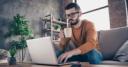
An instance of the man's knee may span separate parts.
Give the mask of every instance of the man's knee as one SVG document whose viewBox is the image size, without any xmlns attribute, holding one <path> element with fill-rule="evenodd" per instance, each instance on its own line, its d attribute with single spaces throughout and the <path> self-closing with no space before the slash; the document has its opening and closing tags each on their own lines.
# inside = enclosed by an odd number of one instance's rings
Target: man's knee
<svg viewBox="0 0 128 67">
<path fill-rule="evenodd" d="M 83 59 L 87 61 L 91 64 L 97 64 L 101 63 L 102 59 L 102 54 L 100 52 L 96 52 L 98 51 L 94 49 L 94 50 L 91 51 L 84 55 L 83 54 Z"/>
</svg>

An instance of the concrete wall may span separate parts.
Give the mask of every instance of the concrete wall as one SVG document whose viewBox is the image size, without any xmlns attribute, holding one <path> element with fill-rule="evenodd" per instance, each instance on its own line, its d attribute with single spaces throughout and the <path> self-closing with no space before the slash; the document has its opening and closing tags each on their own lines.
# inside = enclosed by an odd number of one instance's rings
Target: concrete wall
<svg viewBox="0 0 128 67">
<path fill-rule="evenodd" d="M 125 1 L 123 0 L 108 0 L 109 5 L 110 17 L 110 26 L 111 28 L 115 28 L 120 27 L 127 26 L 126 17 L 125 3 Z"/>
<path fill-rule="evenodd" d="M 42 35 L 42 30 L 41 32 L 42 24 L 41 26 L 42 22 L 40 18 L 44 17 L 45 15 L 50 14 L 51 11 L 52 13 L 56 18 L 60 18 L 63 14 L 60 4 L 61 6 L 62 2 L 61 0 L 0 0 L 0 48 L 4 48 L 7 44 L 7 39 L 3 36 L 7 33 L 8 29 L 8 25 L 12 22 L 13 18 L 13 16 L 15 16 L 18 12 L 20 15 L 24 15 L 30 22 L 29 24 L 32 29 L 35 36 L 36 37 L 41 37 Z"/>
</svg>

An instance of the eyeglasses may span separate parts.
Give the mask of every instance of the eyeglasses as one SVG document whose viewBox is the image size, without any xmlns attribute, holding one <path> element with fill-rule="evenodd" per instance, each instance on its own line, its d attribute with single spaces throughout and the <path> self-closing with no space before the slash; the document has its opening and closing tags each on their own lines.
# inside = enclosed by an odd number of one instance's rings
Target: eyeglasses
<svg viewBox="0 0 128 67">
<path fill-rule="evenodd" d="M 80 12 L 72 12 L 74 13 L 66 14 L 66 17 L 69 17 L 74 16 Z"/>
</svg>

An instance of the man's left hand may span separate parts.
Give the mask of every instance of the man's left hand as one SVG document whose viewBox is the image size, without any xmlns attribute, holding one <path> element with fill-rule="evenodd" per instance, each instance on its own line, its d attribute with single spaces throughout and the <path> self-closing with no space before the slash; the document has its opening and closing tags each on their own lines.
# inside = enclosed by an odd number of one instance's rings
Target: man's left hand
<svg viewBox="0 0 128 67">
<path fill-rule="evenodd" d="M 58 60 L 59 62 L 63 62 L 66 63 L 69 57 L 70 59 L 72 56 L 81 54 L 81 50 L 79 49 L 75 49 L 73 50 L 72 50 L 68 52 L 66 52 L 59 56 Z"/>
</svg>

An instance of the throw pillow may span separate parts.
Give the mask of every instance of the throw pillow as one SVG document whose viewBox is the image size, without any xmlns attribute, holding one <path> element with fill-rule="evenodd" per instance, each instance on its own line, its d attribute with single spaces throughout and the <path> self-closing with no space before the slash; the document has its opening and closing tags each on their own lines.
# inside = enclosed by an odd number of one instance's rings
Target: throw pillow
<svg viewBox="0 0 128 67">
<path fill-rule="evenodd" d="M 113 59 L 116 60 L 120 61 L 121 62 L 127 62 L 128 60 L 128 39 L 121 47 L 120 49 L 119 47 L 119 49 L 115 55 Z"/>
</svg>

